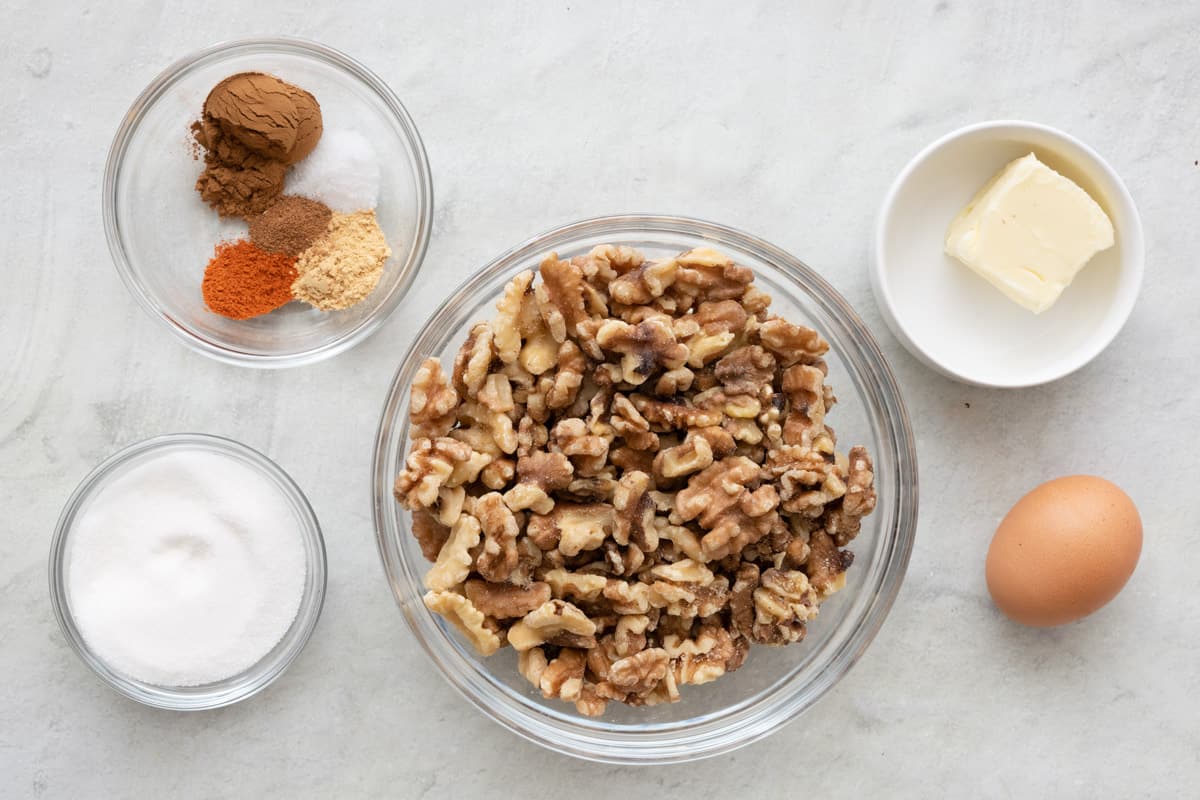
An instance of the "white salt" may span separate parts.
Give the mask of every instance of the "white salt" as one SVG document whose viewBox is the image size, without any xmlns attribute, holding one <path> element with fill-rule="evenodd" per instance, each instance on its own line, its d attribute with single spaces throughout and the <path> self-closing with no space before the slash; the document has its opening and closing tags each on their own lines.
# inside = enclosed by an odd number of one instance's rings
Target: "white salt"
<svg viewBox="0 0 1200 800">
<path fill-rule="evenodd" d="M 364 136 L 354 130 L 326 129 L 313 152 L 293 167 L 288 177 L 285 190 L 287 194 L 300 195 L 322 202 L 335 212 L 348 213 L 376 208 L 380 189 L 380 168 L 374 148 Z"/>
<path fill-rule="evenodd" d="M 82 637 L 100 659 L 118 671 L 151 684 L 192 687 L 236 675 L 255 664 L 280 641 L 297 614 L 306 577 L 306 559 L 300 524 L 278 488 L 269 480 L 235 458 L 208 452 L 168 450 L 137 462 L 96 493 L 82 508 L 69 540 L 66 580 L 70 608 Z"/>
</svg>

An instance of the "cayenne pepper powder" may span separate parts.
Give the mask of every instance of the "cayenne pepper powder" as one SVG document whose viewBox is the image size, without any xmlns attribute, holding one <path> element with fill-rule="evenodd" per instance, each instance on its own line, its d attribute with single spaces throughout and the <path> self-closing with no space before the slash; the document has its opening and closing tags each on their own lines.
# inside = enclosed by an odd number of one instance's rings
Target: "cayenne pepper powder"
<svg viewBox="0 0 1200 800">
<path fill-rule="evenodd" d="M 240 240 L 235 242 L 221 242 L 216 246 L 214 256 L 207 266 L 202 283 L 202 292 L 206 304 L 211 311 L 231 319 L 242 320 L 266 314 L 293 300 L 291 285 L 297 279 L 296 258 L 288 255 L 267 252 L 247 240 Z"/>
</svg>

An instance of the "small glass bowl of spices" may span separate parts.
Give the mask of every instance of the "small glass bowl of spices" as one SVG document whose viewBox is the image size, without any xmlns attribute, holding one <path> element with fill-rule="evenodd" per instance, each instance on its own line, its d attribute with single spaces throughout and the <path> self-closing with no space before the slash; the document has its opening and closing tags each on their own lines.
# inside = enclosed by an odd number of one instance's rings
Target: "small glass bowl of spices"
<svg viewBox="0 0 1200 800">
<path fill-rule="evenodd" d="M 279 466 L 250 447 L 218 436 L 173 433 L 134 444 L 108 458 L 83 480 L 64 507 L 53 540 L 49 564 L 51 597 L 56 616 L 71 647 L 96 674 L 119 693 L 150 706 L 179 710 L 212 709 L 255 695 L 282 674 L 304 648 L 320 616 L 326 585 L 326 556 L 319 524 L 303 493 Z"/>
<path fill-rule="evenodd" d="M 182 59 L 159 75 L 134 103 L 120 125 L 110 150 L 104 176 L 103 213 L 109 249 L 120 274 L 139 304 L 192 348 L 221 361 L 255 367 L 283 367 L 315 362 L 348 349 L 374 332 L 405 297 L 423 260 L 432 226 L 432 183 L 426 155 L 414 123 L 392 90 L 362 64 L 324 45 L 289 37 L 237 41 L 214 46 Z"/>
</svg>

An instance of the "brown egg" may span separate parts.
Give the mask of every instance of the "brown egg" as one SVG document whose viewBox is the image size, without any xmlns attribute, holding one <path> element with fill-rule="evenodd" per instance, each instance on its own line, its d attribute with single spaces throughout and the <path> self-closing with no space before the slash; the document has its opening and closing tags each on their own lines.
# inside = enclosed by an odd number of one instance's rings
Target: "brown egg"
<svg viewBox="0 0 1200 800">
<path fill-rule="evenodd" d="M 1133 501 L 1119 488 L 1103 478 L 1081 475 L 1053 479 L 1035 488 L 1016 503 L 998 526 L 987 555 L 986 576 L 989 592 L 1001 611 L 1016 621 L 1039 628 L 1073 622 L 1101 608 L 1119 593 L 1137 565 L 1142 543 L 1142 523 Z"/>
</svg>

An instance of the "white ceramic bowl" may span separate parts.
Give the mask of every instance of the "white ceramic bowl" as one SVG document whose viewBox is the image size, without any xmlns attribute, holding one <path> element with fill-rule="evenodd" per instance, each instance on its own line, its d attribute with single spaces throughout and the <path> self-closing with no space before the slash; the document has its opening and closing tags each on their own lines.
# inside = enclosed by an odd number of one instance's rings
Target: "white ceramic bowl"
<svg viewBox="0 0 1200 800">
<path fill-rule="evenodd" d="M 1037 385 L 1063 377 L 1088 363 L 1112 341 L 1130 314 L 1141 286 L 1144 264 L 1143 229 L 1134 201 L 1118 175 L 1100 155 L 1074 137 L 1043 125 L 1019 121 L 989 121 L 956 130 L 923 149 L 899 174 L 884 200 L 876 226 L 872 282 L 882 316 L 902 344 L 920 361 L 951 378 L 975 385 L 1010 388 Z M 1115 246 L 1094 257 L 1051 309 L 1036 316 L 1015 304 L 963 265 L 944 253 L 944 236 L 951 221 L 985 183 L 1008 162 L 1029 152 L 1085 189 L 1105 209 L 1115 228 Z"/>
</svg>

